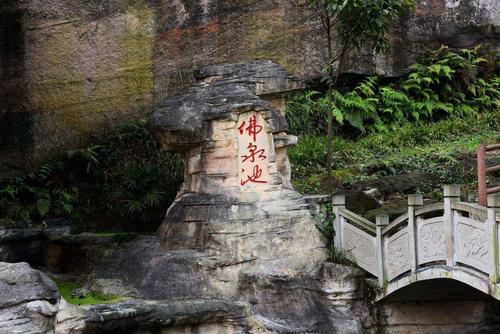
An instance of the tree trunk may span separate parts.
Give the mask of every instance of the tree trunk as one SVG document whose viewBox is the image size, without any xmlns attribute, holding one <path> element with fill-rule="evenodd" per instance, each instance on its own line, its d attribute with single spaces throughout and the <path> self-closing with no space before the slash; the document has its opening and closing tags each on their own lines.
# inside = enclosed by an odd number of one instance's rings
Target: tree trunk
<svg viewBox="0 0 500 334">
<path fill-rule="evenodd" d="M 328 69 L 328 83 L 327 98 L 328 104 L 327 121 L 328 121 L 327 132 L 327 189 L 329 193 L 333 193 L 333 177 L 332 173 L 333 157 L 333 104 L 332 100 L 333 78 L 333 64 L 331 63 L 333 58 L 331 32 L 332 31 L 327 31 L 328 45 L 328 60 L 329 64 Z"/>
<path fill-rule="evenodd" d="M 344 65 L 345 57 L 349 48 L 348 44 L 343 46 L 340 56 L 338 59 L 338 64 L 335 76 L 331 62 L 330 64 L 328 74 L 329 78 L 328 83 L 327 99 L 328 103 L 328 116 L 327 145 L 328 145 L 327 152 L 327 189 L 329 193 L 333 193 L 333 177 L 332 173 L 333 169 L 333 109 L 332 92 L 338 85 L 342 70 Z M 333 55 L 331 37 L 331 33 L 328 33 L 329 37 L 329 41 L 328 45 L 329 49 L 329 59 L 333 59 Z"/>
</svg>

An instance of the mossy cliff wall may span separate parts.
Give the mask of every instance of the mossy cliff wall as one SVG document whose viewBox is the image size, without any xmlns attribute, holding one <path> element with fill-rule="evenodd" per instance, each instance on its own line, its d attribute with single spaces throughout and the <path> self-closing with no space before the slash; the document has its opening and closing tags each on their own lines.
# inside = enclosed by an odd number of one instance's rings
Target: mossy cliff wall
<svg viewBox="0 0 500 334">
<path fill-rule="evenodd" d="M 68 148 L 82 145 L 92 136 L 99 136 L 120 124 L 149 113 L 157 101 L 173 93 L 190 81 L 192 70 L 210 64 L 253 59 L 270 59 L 280 64 L 293 74 L 306 79 L 318 76 L 322 67 L 323 52 L 321 32 L 312 12 L 308 11 L 304 1 L 288 0 L 106 0 L 3 0 L 0 6 L 0 177 L 14 174 Z M 500 20 L 500 6 L 496 0 L 420 0 L 418 9 L 394 28 L 391 38 L 392 48 L 385 57 L 364 51 L 351 58 L 346 71 L 360 73 L 376 73 L 389 76 L 399 75 L 423 52 L 444 43 L 464 48 L 481 42 L 498 48 Z"/>
</svg>

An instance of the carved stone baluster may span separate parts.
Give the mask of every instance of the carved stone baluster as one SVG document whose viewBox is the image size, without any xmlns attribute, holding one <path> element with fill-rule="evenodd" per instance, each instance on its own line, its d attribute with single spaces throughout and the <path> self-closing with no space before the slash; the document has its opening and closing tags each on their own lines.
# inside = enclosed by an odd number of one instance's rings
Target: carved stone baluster
<svg viewBox="0 0 500 334">
<path fill-rule="evenodd" d="M 343 219 L 340 214 L 340 209 L 345 208 L 345 194 L 339 194 L 332 197 L 332 208 L 335 215 L 334 225 L 333 226 L 335 234 L 334 243 L 337 248 L 341 249 L 343 248 L 342 239 L 342 221 Z"/>
<path fill-rule="evenodd" d="M 376 249 L 377 255 L 378 275 L 379 286 L 384 287 L 386 280 L 386 275 L 384 261 L 384 248 L 383 237 L 382 232 L 383 228 L 389 224 L 389 215 L 380 215 L 376 217 Z"/>
<path fill-rule="evenodd" d="M 451 206 L 453 202 L 459 202 L 461 194 L 460 185 L 444 185 L 444 217 L 445 231 L 446 253 L 446 262 L 447 266 L 451 267 L 455 267 L 455 255 L 454 257 L 455 249 L 455 223 L 454 214 Z"/>
<path fill-rule="evenodd" d="M 416 207 L 423 205 L 423 196 L 420 194 L 413 194 L 408 196 L 408 226 L 409 248 L 409 255 L 411 270 L 412 274 L 415 274 L 418 266 L 417 241 L 417 230 L 415 212 Z"/>
<path fill-rule="evenodd" d="M 488 205 L 487 214 L 488 215 L 487 222 L 487 233 L 489 241 L 489 245 L 491 252 L 491 258 L 490 262 L 491 268 L 490 275 L 490 282 L 494 284 L 498 283 L 499 279 L 499 271 L 498 262 L 499 258 L 498 249 L 498 231 L 497 233 L 498 224 L 496 221 L 496 214 L 500 212 L 500 194 L 494 194 L 492 195 L 488 195 L 487 200 L 487 207 Z"/>
</svg>

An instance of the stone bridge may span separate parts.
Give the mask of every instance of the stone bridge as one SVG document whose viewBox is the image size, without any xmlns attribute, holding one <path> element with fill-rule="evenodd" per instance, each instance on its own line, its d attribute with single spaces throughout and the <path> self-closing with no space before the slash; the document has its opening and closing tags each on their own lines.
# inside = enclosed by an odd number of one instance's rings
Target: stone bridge
<svg viewBox="0 0 500 334">
<path fill-rule="evenodd" d="M 391 221 L 387 215 L 376 216 L 376 224 L 346 209 L 344 195 L 333 196 L 333 209 L 336 215 L 334 223 L 335 237 L 335 244 L 345 252 L 347 256 L 360 267 L 378 278 L 380 288 L 377 300 L 381 300 L 396 291 L 415 282 L 437 279 L 450 279 L 460 281 L 500 301 L 499 252 L 500 195 L 488 195 L 488 207 L 461 201 L 460 186 L 448 185 L 444 187 L 444 199 L 442 203 L 423 205 L 423 195 L 409 195 L 408 200 L 408 212 Z"/>
</svg>

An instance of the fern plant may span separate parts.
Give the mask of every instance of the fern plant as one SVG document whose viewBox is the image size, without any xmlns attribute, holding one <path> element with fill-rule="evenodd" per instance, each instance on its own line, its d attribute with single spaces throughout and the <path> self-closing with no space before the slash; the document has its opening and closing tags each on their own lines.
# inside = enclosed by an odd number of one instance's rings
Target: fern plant
<svg viewBox="0 0 500 334">
<path fill-rule="evenodd" d="M 483 66 L 492 62 L 481 56 L 481 46 L 454 52 L 443 46 L 411 66 L 409 75 L 388 85 L 380 85 L 376 77 L 368 77 L 347 92 L 333 91 L 332 96 L 333 106 L 332 111 L 337 133 L 362 134 L 368 132 L 386 132 L 390 126 L 401 125 L 408 122 L 436 121 L 444 117 L 467 117 L 497 110 L 500 106 L 500 78 L 492 74 L 500 68 L 496 62 L 495 70 L 487 69 L 489 80 L 481 77 Z M 287 105 L 287 118 L 294 134 L 324 135 L 326 126 L 326 112 L 327 98 L 314 90 L 295 95 Z"/>
<path fill-rule="evenodd" d="M 23 177 L 17 177 L 0 190 L 0 205 L 6 213 L 8 218 L 12 220 L 20 220 L 25 222 L 36 221 L 43 221 L 47 216 L 66 217 L 71 216 L 78 201 L 78 189 L 74 187 L 70 189 L 64 187 L 56 181 L 59 168 L 58 164 L 49 163 L 41 166 L 37 172 L 33 172 Z"/>
</svg>

